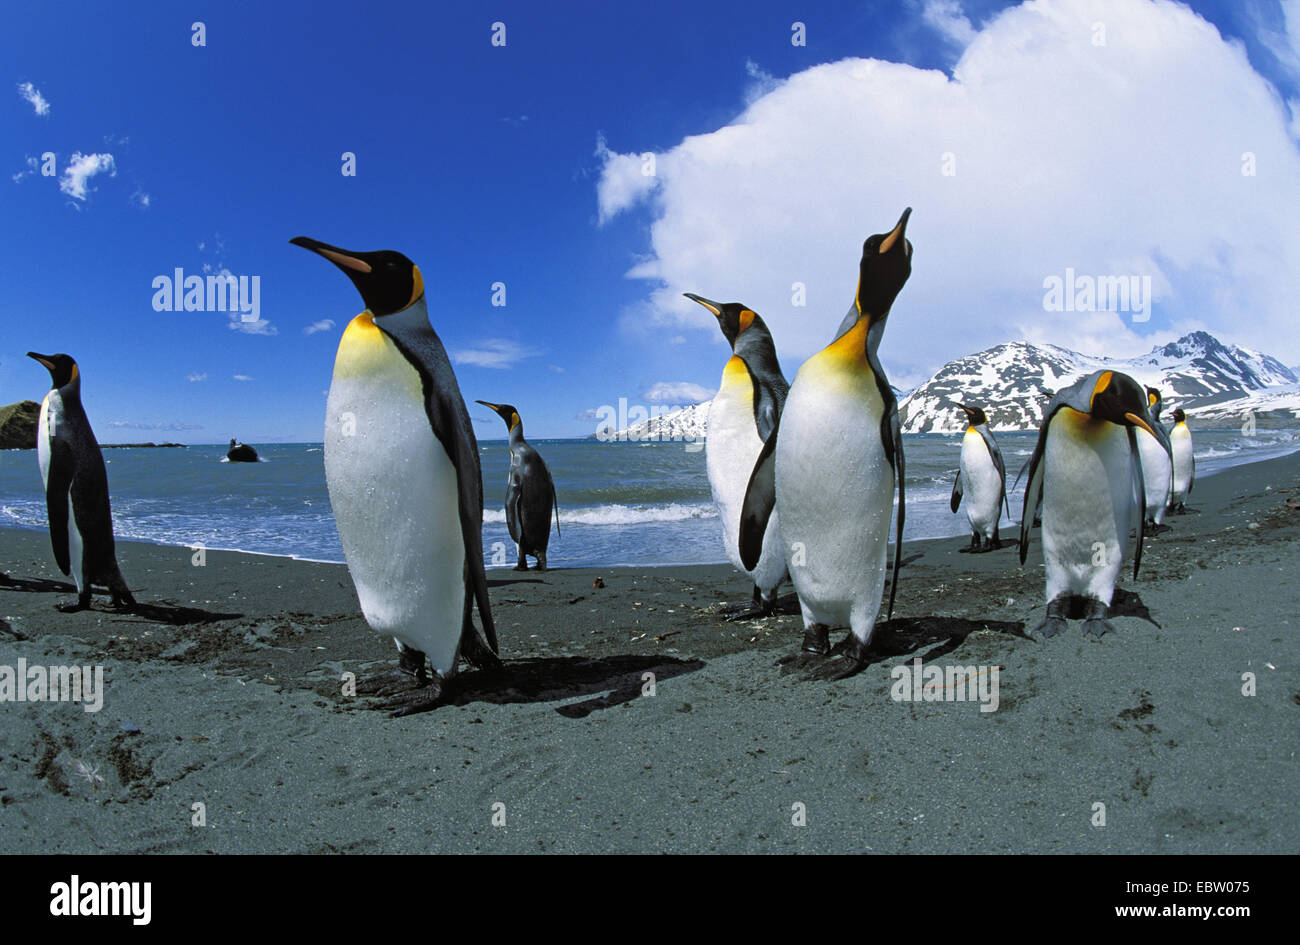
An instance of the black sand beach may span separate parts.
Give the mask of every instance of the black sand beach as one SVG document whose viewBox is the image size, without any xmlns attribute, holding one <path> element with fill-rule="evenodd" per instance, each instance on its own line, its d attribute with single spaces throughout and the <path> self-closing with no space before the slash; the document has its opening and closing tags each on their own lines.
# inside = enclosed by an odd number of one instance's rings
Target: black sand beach
<svg viewBox="0 0 1300 945">
<path fill-rule="evenodd" d="M 1086 639 L 1076 621 L 1067 633 L 1040 644 L 1023 636 L 1043 611 L 1042 556 L 1038 538 L 1022 571 L 1013 543 L 989 555 L 964 554 L 965 538 L 908 543 L 894 618 L 877 626 L 869 668 L 847 681 L 811 681 L 778 660 L 796 650 L 802 627 L 787 586 L 784 615 L 736 625 L 718 619 L 717 604 L 746 600 L 750 588 L 729 566 L 488 573 L 505 670 L 463 674 L 450 690 L 452 705 L 400 720 L 340 692 L 343 672 L 366 674 L 395 664 L 395 647 L 366 628 L 344 567 L 214 551 L 196 568 L 189 549 L 122 542 L 118 558 L 143 612 L 117 615 L 98 594 L 93 612 L 61 615 L 53 604 L 72 595 L 41 533 L 0 530 L 0 665 L 104 665 L 107 695 L 98 714 L 68 703 L 0 703 L 0 852 L 899 852 L 1294 853 L 1300 850 L 1296 751 L 1300 738 L 1300 591 L 1295 583 L 1300 520 L 1299 454 L 1234 469 L 1197 483 L 1189 512 L 1148 542 L 1139 580 L 1127 564 L 1116 599 L 1116 634 Z M 994 713 L 969 702 L 895 702 L 889 670 L 916 657 L 937 665 L 999 666 L 1000 700 Z M 1257 695 L 1241 694 L 1247 672 L 1257 677 Z M 1105 804 L 1106 826 L 1093 826 L 1096 803 Z M 193 826 L 195 804 L 205 805 L 206 826 Z M 646 672 L 655 674 L 654 696 L 642 695 Z"/>
</svg>

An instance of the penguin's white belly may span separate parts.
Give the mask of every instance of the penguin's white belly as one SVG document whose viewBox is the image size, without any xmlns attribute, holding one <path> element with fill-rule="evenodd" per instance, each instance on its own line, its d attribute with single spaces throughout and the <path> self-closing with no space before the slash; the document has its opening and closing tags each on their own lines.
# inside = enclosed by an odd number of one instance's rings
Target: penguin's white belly
<svg viewBox="0 0 1300 945">
<path fill-rule="evenodd" d="M 1125 427 L 1095 419 L 1066 407 L 1059 410 L 1051 421 L 1044 460 L 1042 531 L 1048 601 L 1064 593 L 1094 597 L 1109 605 L 1123 561 L 1123 552 L 1131 524 L 1141 524 L 1136 507 L 1136 474 Z"/>
<path fill-rule="evenodd" d="M 48 492 L 49 472 L 52 454 L 51 439 L 62 410 L 62 398 L 57 390 L 51 390 L 42 401 L 38 424 L 37 446 L 38 460 L 44 490 Z M 76 523 L 72 500 L 71 487 L 68 496 L 67 531 L 70 571 L 79 593 L 83 590 L 83 575 L 82 571 L 83 545 Z"/>
<path fill-rule="evenodd" d="M 868 642 L 880 607 L 886 574 L 886 557 L 893 504 L 894 476 L 879 436 L 883 402 L 870 373 L 852 373 L 824 363 L 825 352 L 804 365 L 791 388 L 782 417 L 776 450 L 776 504 L 790 575 L 800 600 L 806 625 L 849 626 L 860 640 Z"/>
<path fill-rule="evenodd" d="M 713 496 L 718 508 L 726 551 L 733 566 L 747 575 L 763 591 L 770 591 L 782 580 L 785 572 L 785 561 L 780 539 L 779 516 L 774 511 L 766 530 L 759 562 L 752 571 L 743 566 L 739 550 L 739 532 L 742 509 L 750 477 L 763 444 L 759 437 L 754 417 L 752 396 L 736 383 L 727 384 L 724 377 L 724 384 L 709 410 L 706 443 L 706 465 Z"/>
<path fill-rule="evenodd" d="M 1171 497 L 1172 481 L 1172 470 L 1170 458 L 1156 438 L 1140 429 L 1135 429 L 1141 462 L 1145 494 L 1145 516 L 1152 519 L 1158 524 L 1162 523 Z"/>
<path fill-rule="evenodd" d="M 465 556 L 458 509 L 458 481 L 455 467 L 434 434 L 424 408 L 419 374 L 385 337 L 386 350 L 367 360 L 364 372 L 342 371 L 342 346 L 327 404 L 324 455 L 327 484 L 337 528 L 363 613 L 372 628 L 426 654 L 437 672 L 445 676 L 453 673 L 463 617 Z"/>
<path fill-rule="evenodd" d="M 1184 503 L 1191 482 L 1193 463 L 1193 449 L 1191 435 L 1185 424 L 1180 423 L 1171 431 L 1170 435 L 1173 464 L 1173 504 Z"/>
<path fill-rule="evenodd" d="M 960 467 L 963 490 L 963 502 L 972 531 L 980 534 L 986 539 L 991 540 L 1000 518 L 1002 499 L 1002 480 L 983 439 L 977 431 L 971 430 L 964 435 L 960 453 Z"/>
</svg>

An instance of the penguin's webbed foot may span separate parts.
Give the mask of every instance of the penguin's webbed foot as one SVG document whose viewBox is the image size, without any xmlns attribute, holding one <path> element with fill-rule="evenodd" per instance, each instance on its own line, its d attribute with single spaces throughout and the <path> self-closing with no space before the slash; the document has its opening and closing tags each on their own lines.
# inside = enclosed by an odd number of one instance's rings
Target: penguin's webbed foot
<svg viewBox="0 0 1300 945">
<path fill-rule="evenodd" d="M 1046 617 L 1028 632 L 1028 636 L 1050 638 L 1064 631 L 1067 627 L 1068 610 L 1070 599 L 1068 595 L 1057 597 L 1048 603 Z"/>
<path fill-rule="evenodd" d="M 829 627 L 823 624 L 814 624 L 806 628 L 800 653 L 822 657 L 826 656 L 830 653 L 829 634 Z"/>
<path fill-rule="evenodd" d="M 1108 606 L 1099 600 L 1092 598 L 1086 602 L 1085 617 L 1083 628 L 1085 635 L 1093 635 L 1100 637 L 1107 632 L 1116 631 L 1116 627 L 1107 619 L 1109 611 Z"/>
<path fill-rule="evenodd" d="M 530 569 L 525 561 L 521 561 L 512 569 L 515 571 L 527 571 Z"/>
<path fill-rule="evenodd" d="M 423 686 L 395 696 L 381 704 L 380 708 L 391 711 L 391 716 L 395 718 L 412 715 L 431 710 L 442 704 L 444 689 L 442 677 L 435 672 Z"/>
<path fill-rule="evenodd" d="M 832 651 L 832 658 L 811 669 L 807 676 L 808 680 L 833 681 L 845 679 L 860 673 L 868 664 L 867 654 L 868 646 L 851 633 L 848 637 Z"/>
<path fill-rule="evenodd" d="M 64 613 L 73 613 L 91 609 L 91 593 L 88 589 L 79 593 L 77 600 L 74 602 L 56 602 L 55 609 Z"/>
<path fill-rule="evenodd" d="M 408 646 L 401 650 L 399 657 L 399 669 L 370 676 L 358 681 L 356 690 L 358 695 L 388 695 L 394 692 L 427 686 L 430 679 L 425 669 L 425 654 Z"/>
</svg>

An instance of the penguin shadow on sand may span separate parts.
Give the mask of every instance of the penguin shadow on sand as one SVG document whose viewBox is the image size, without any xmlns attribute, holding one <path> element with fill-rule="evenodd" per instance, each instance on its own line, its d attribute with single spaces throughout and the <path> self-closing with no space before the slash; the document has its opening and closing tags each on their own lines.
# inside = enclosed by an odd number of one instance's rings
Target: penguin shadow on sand
<svg viewBox="0 0 1300 945">
<path fill-rule="evenodd" d="M 124 617 L 141 618 L 146 621 L 175 625 L 185 625 L 241 618 L 244 614 L 232 613 L 221 613 L 177 605 L 144 603 L 138 602 L 128 608 L 87 608 L 97 612 Z M 41 578 L 29 579 L 11 577 L 0 571 L 0 589 L 25 593 L 78 595 L 74 584 Z M 94 587 L 93 593 L 108 596 L 111 592 L 106 588 Z"/>
<path fill-rule="evenodd" d="M 1137 593 L 1117 587 L 1114 591 L 1108 615 L 1110 617 L 1133 617 L 1141 619 L 1153 625 L 1158 629 L 1162 629 L 1160 624 L 1153 618 L 1148 608 Z M 1077 619 L 1083 617 L 1083 602 L 1079 601 Z"/>
<path fill-rule="evenodd" d="M 894 619 L 877 624 L 865 653 L 865 660 L 851 672 L 844 673 L 843 660 L 833 659 L 847 646 L 851 636 L 847 634 L 825 657 L 802 653 L 781 657 L 778 661 L 782 677 L 801 672 L 805 681 L 821 681 L 845 678 L 858 674 L 870 666 L 902 657 L 911 656 L 929 647 L 922 660 L 927 662 L 956 651 L 971 633 L 983 630 L 1028 639 L 1023 622 L 972 620 L 946 616 L 924 616 Z"/>
<path fill-rule="evenodd" d="M 474 703 L 512 704 L 567 702 L 555 707 L 556 713 L 567 718 L 582 719 L 595 712 L 631 702 L 643 696 L 648 685 L 657 686 L 672 678 L 702 669 L 706 664 L 701 660 L 658 656 L 616 655 L 602 658 L 568 657 L 521 658 L 506 661 L 498 668 L 472 670 L 446 681 L 442 702 L 423 711 L 434 711 L 442 705 L 465 706 Z M 588 697 L 576 702 L 566 701 L 582 696 Z M 368 708 L 383 708 L 381 704 L 373 703 Z"/>
</svg>

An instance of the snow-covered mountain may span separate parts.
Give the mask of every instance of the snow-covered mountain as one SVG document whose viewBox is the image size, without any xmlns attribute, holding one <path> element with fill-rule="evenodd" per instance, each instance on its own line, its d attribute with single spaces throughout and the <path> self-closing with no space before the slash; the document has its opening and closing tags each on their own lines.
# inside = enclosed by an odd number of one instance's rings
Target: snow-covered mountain
<svg viewBox="0 0 1300 945">
<path fill-rule="evenodd" d="M 983 406 L 994 430 L 1034 430 L 1042 421 L 1042 412 L 1054 392 L 1093 371 L 1109 368 L 1127 373 L 1143 384 L 1159 388 L 1164 396 L 1164 419 L 1175 407 L 1182 407 L 1191 418 L 1218 423 L 1240 423 L 1251 411 L 1260 419 L 1282 419 L 1293 422 L 1300 417 L 1300 377 L 1276 359 L 1252 350 L 1222 344 L 1209 333 L 1198 331 L 1132 359 L 1101 359 L 1056 346 L 1014 341 L 951 362 L 902 400 L 900 412 L 904 433 L 960 432 L 967 424 L 957 402 Z"/>
<path fill-rule="evenodd" d="M 615 431 L 610 429 L 617 424 L 612 423 L 598 431 L 594 437 L 603 441 L 633 442 L 680 441 L 702 444 L 706 435 L 708 414 L 711 401 L 700 403 L 630 423 L 622 429 Z M 625 420 L 630 411 L 624 409 Z"/>
<path fill-rule="evenodd" d="M 1289 368 L 1276 359 L 1249 349 L 1225 345 L 1208 333 L 1199 330 L 1133 359 L 1105 359 L 1078 353 L 1062 347 L 1021 342 L 1005 343 L 948 363 L 930 379 L 906 395 L 895 389 L 900 399 L 900 416 L 904 433 L 955 433 L 963 431 L 967 420 L 956 404 L 963 402 L 984 407 L 994 431 L 1031 430 L 1040 426 L 1043 410 L 1055 391 L 1096 370 L 1111 369 L 1127 373 L 1143 384 L 1160 388 L 1164 401 L 1162 418 L 1167 424 L 1173 409 L 1181 406 L 1192 419 L 1218 426 L 1240 425 L 1248 415 L 1292 424 L 1300 418 L 1300 369 Z M 616 433 L 602 432 L 603 438 L 635 441 L 678 440 L 702 442 L 706 434 L 709 401 L 632 424 Z"/>
</svg>

